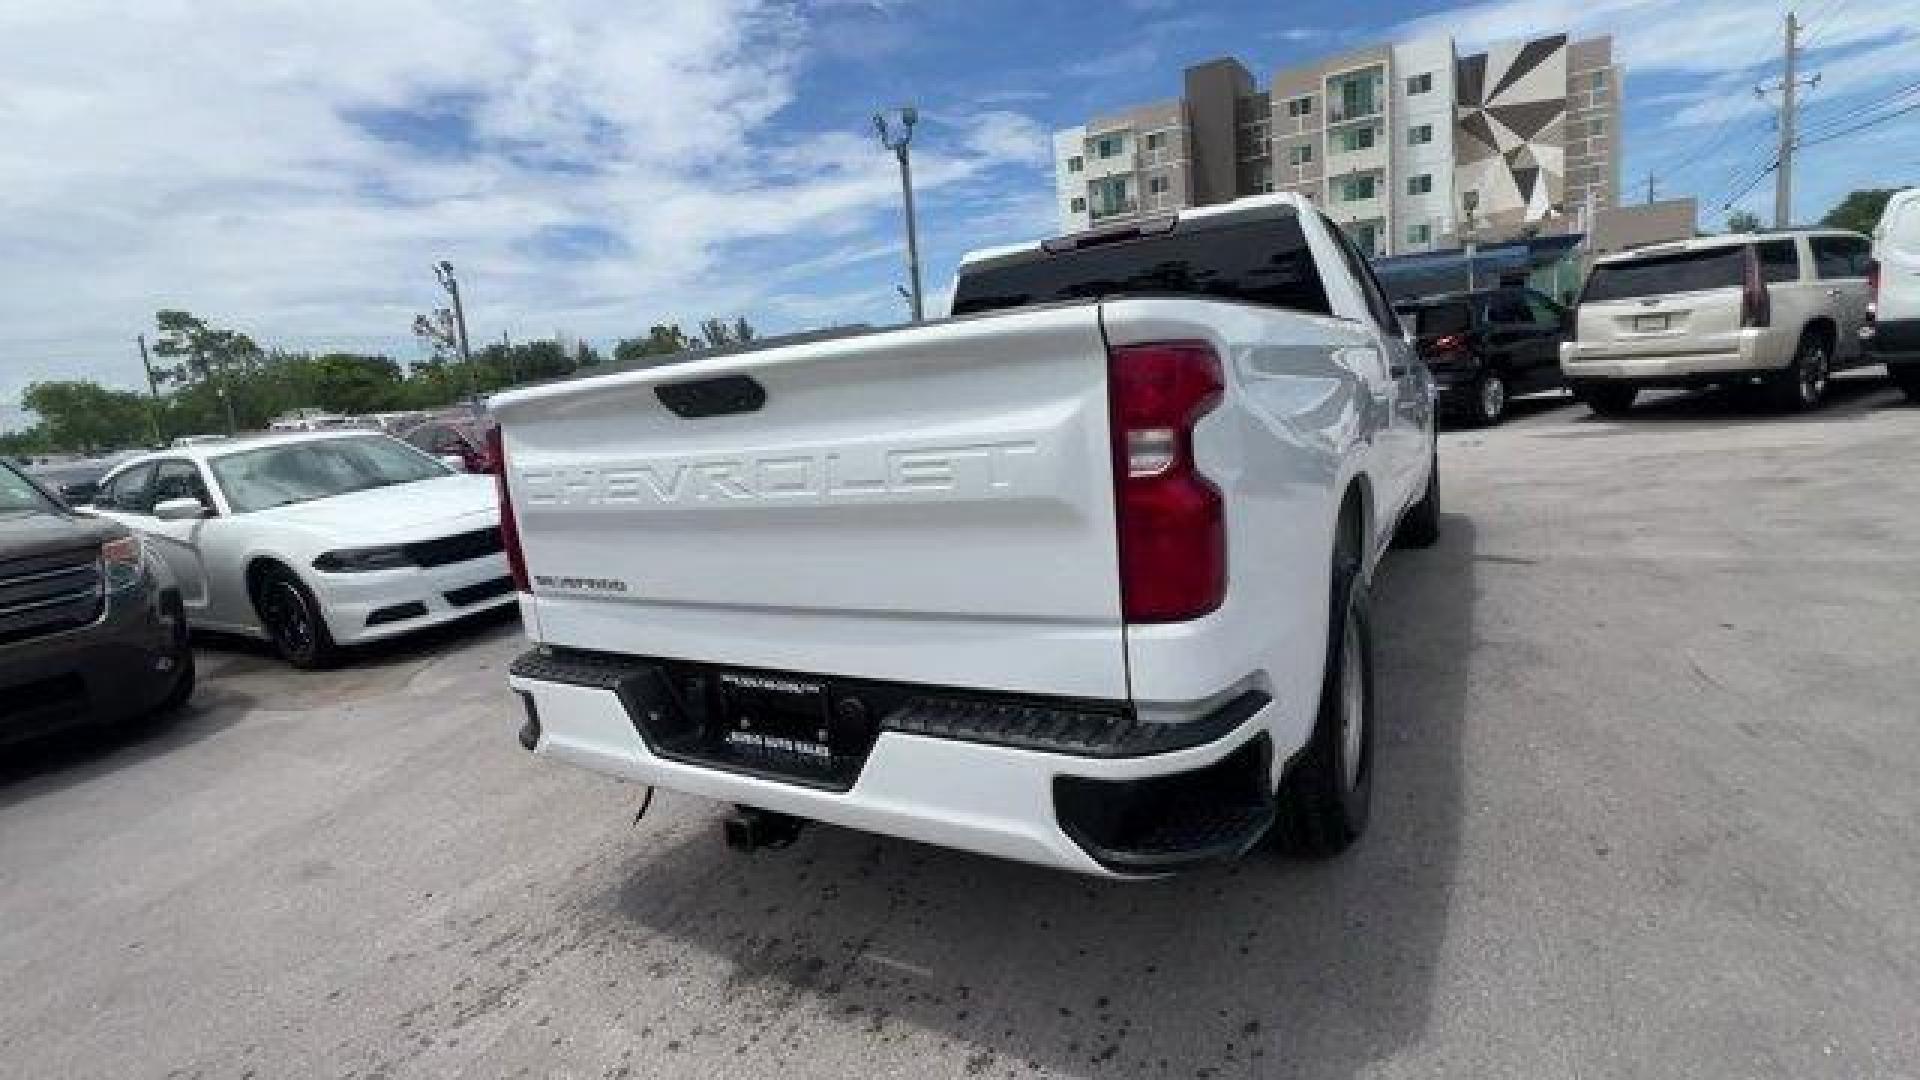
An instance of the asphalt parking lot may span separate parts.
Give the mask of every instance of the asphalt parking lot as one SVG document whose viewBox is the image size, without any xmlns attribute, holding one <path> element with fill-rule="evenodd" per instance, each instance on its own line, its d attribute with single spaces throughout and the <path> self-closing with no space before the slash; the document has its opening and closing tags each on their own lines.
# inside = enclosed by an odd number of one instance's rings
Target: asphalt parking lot
<svg viewBox="0 0 1920 1080">
<path fill-rule="evenodd" d="M 233 642 L 204 649 L 202 693 L 185 717 L 137 738 L 64 738 L 0 758 L 0 1072 L 19 1077 L 986 1077 L 1067 1076 L 1863 1077 L 1920 1071 L 1920 417 L 1875 375 L 1842 378 L 1827 410 L 1809 417 L 1765 416 L 1721 395 L 1668 395 L 1616 423 L 1557 400 L 1524 403 L 1507 427 L 1442 435 L 1446 535 L 1435 550 L 1395 554 L 1375 586 L 1384 729 L 1372 832 L 1348 857 L 1321 865 L 1259 857 L 1235 867 L 1152 884 L 1110 884 L 822 827 L 785 853 L 731 854 L 718 842 L 717 807 L 665 793 L 636 827 L 640 790 L 525 755 L 503 670 L 523 645 L 511 620 L 413 642 L 334 673 L 298 673 Z"/>
</svg>

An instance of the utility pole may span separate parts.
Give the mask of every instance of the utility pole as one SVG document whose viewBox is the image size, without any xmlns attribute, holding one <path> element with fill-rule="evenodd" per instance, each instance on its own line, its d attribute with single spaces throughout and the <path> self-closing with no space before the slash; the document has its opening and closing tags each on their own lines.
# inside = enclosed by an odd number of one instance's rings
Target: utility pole
<svg viewBox="0 0 1920 1080">
<path fill-rule="evenodd" d="M 1646 197 L 1645 202 L 1651 204 L 1655 199 L 1655 174 L 1650 170 L 1647 175 L 1646 182 Z"/>
<path fill-rule="evenodd" d="M 924 319 L 923 293 L 917 245 L 917 233 L 909 150 L 914 126 L 917 122 L 917 109 L 911 106 L 899 108 L 902 130 L 897 137 L 891 135 L 885 113 L 877 113 L 873 118 L 875 127 L 883 146 L 894 153 L 899 164 L 903 194 L 907 238 L 912 317 L 915 323 Z"/>
<path fill-rule="evenodd" d="M 469 349 L 468 338 L 462 299 L 452 263 L 442 259 L 434 268 L 436 276 L 441 286 L 449 293 L 455 318 L 456 347 L 468 377 L 470 396 L 478 398 L 477 383 Z"/>
<path fill-rule="evenodd" d="M 157 389 L 157 382 L 151 365 L 144 333 L 135 337 L 150 391 L 150 417 L 156 448 L 165 446 L 165 439 L 160 421 L 161 404 Z"/>
<path fill-rule="evenodd" d="M 1789 11 L 1786 16 L 1783 76 L 1778 88 L 1783 96 L 1778 123 L 1779 141 L 1776 163 L 1776 182 L 1774 224 L 1775 228 L 1787 228 L 1791 223 L 1793 153 L 1795 149 L 1797 122 L 1797 90 L 1802 85 L 1810 87 L 1817 85 L 1821 76 L 1817 74 L 1802 79 L 1797 72 L 1799 24 L 1795 12 Z M 1763 84 L 1755 89 L 1756 95 L 1764 98 L 1773 87 Z"/>
</svg>

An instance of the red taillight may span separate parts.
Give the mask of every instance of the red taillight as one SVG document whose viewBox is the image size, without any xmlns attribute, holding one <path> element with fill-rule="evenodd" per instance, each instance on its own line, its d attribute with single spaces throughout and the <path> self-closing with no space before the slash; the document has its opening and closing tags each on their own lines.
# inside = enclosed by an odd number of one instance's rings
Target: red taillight
<svg viewBox="0 0 1920 1080">
<path fill-rule="evenodd" d="M 1869 260 L 1866 270 L 1867 297 L 1866 320 L 1870 325 L 1877 320 L 1877 310 L 1881 284 L 1882 266 L 1877 260 Z"/>
<path fill-rule="evenodd" d="M 1113 348 L 1109 358 L 1109 391 L 1122 614 L 1129 623 L 1184 621 L 1218 609 L 1225 596 L 1227 551 L 1223 501 L 1218 489 L 1197 470 L 1193 449 L 1194 424 L 1221 400 L 1224 386 L 1220 361 L 1205 342 L 1166 342 Z"/>
<path fill-rule="evenodd" d="M 1762 269 L 1756 250 L 1750 247 L 1747 251 L 1742 296 L 1742 327 L 1765 327 L 1770 325 L 1770 297 L 1762 275 Z"/>
<path fill-rule="evenodd" d="M 1445 334 L 1432 341 L 1428 348 L 1430 354 L 1436 355 L 1465 350 L 1466 342 L 1465 336 L 1461 334 Z"/>
<path fill-rule="evenodd" d="M 498 498 L 501 536 L 511 575 L 516 591 L 530 592 L 529 581 L 519 536 L 515 514 L 509 494 L 506 461 L 501 428 L 496 426 L 488 431 L 486 437 L 487 456 L 493 465 Z"/>
</svg>

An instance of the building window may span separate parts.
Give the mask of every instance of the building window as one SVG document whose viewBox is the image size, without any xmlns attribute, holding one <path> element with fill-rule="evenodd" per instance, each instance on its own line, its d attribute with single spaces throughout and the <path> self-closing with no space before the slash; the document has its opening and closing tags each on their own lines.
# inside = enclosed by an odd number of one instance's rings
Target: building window
<svg viewBox="0 0 1920 1080">
<path fill-rule="evenodd" d="M 1334 135 L 1338 151 L 1349 153 L 1372 148 L 1375 144 L 1376 134 L 1373 125 L 1342 129 Z"/>
<path fill-rule="evenodd" d="M 1149 192 L 1156 195 L 1166 194 L 1170 187 L 1168 179 L 1163 176 L 1156 176 L 1149 179 Z"/>
<path fill-rule="evenodd" d="M 1070 204 L 1070 209 L 1072 213 L 1084 213 L 1087 208 L 1087 200 L 1083 197 L 1073 197 Z"/>
<path fill-rule="evenodd" d="M 1289 146 L 1288 155 L 1289 164 L 1296 166 L 1301 166 L 1311 163 L 1314 159 L 1313 146 L 1310 142 Z"/>
<path fill-rule="evenodd" d="M 1119 157 L 1124 151 L 1124 135 L 1114 134 L 1101 136 L 1095 140 L 1095 156 L 1103 160 Z"/>
<path fill-rule="evenodd" d="M 1376 198 L 1376 176 L 1370 173 L 1340 177 L 1337 188 L 1340 196 L 1340 201 L 1349 202 L 1367 201 Z"/>
<path fill-rule="evenodd" d="M 1270 162 L 1261 162 L 1255 168 L 1253 178 L 1253 185 L 1256 191 L 1262 193 L 1272 192 L 1274 188 L 1272 174 L 1272 167 Z"/>
<path fill-rule="evenodd" d="M 1431 193 L 1432 188 L 1432 174 L 1417 174 L 1409 177 L 1407 187 L 1408 195 L 1419 195 Z"/>
<path fill-rule="evenodd" d="M 1597 94 L 1606 92 L 1608 84 L 1608 72 L 1604 69 L 1596 69 L 1591 74 L 1591 91 Z"/>
<path fill-rule="evenodd" d="M 1409 145 L 1423 145 L 1431 143 L 1433 139 L 1433 129 L 1431 124 L 1424 124 L 1409 128 Z"/>
<path fill-rule="evenodd" d="M 1164 132 L 1151 132 L 1146 137 L 1146 149 L 1150 151 L 1159 150 L 1164 148 L 1166 144 L 1166 136 Z"/>
<path fill-rule="evenodd" d="M 1432 90 L 1432 73 L 1422 73 L 1411 77 L 1406 80 L 1407 93 L 1409 96 L 1427 93 Z"/>
<path fill-rule="evenodd" d="M 1431 241 L 1431 226 L 1426 223 L 1418 223 L 1409 226 L 1407 234 L 1407 243 L 1411 245 L 1428 245 Z"/>
<path fill-rule="evenodd" d="M 1070 173 L 1078 173 L 1084 170 L 1084 160 L 1082 156 L 1076 155 L 1067 158 L 1067 171 Z"/>
<path fill-rule="evenodd" d="M 1604 137 L 1607 133 L 1605 116 L 1593 116 L 1587 122 L 1587 134 L 1589 138 L 1597 138 Z"/>
<path fill-rule="evenodd" d="M 1330 102 L 1330 119 L 1335 122 L 1358 119 L 1376 114 L 1381 111 L 1382 74 L 1379 67 L 1337 76 L 1326 81 Z"/>
<path fill-rule="evenodd" d="M 1098 179 L 1093 182 L 1091 190 L 1092 201 L 1091 216 L 1095 219 L 1121 214 L 1133 213 L 1137 209 L 1129 193 L 1127 176 L 1115 176 Z"/>
<path fill-rule="evenodd" d="M 1287 115 L 1294 118 L 1310 116 L 1313 110 L 1313 100 L 1311 96 L 1303 96 L 1291 99 L 1287 103 Z"/>
</svg>

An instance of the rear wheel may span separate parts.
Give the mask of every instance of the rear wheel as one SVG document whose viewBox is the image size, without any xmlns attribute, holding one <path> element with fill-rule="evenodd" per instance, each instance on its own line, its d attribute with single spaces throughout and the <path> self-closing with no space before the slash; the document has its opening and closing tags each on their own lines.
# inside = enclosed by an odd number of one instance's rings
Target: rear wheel
<svg viewBox="0 0 1920 1080">
<path fill-rule="evenodd" d="M 1279 795 L 1274 834 L 1276 845 L 1287 854 L 1312 858 L 1329 858 L 1347 849 L 1364 831 L 1369 820 L 1374 751 L 1373 673 L 1368 590 L 1360 574 L 1357 556 L 1348 556 L 1336 567 L 1328 651 L 1314 735 L 1291 769 Z"/>
<path fill-rule="evenodd" d="M 1632 407 L 1637 397 L 1638 388 L 1630 385 L 1602 384 L 1576 385 L 1574 392 L 1597 416 L 1614 417 L 1626 414 Z"/>
<path fill-rule="evenodd" d="M 255 605 L 263 626 L 279 654 L 296 668 L 317 669 L 328 667 L 337 659 L 338 650 L 326 625 L 324 617 L 310 590 L 285 568 L 273 567 L 261 573 L 255 592 Z"/>
<path fill-rule="evenodd" d="M 1769 394 L 1777 406 L 1788 411 L 1808 411 L 1818 408 L 1824 401 L 1831 372 L 1830 351 L 1823 335 L 1811 330 L 1803 333 L 1792 362 L 1769 382 Z"/>
<path fill-rule="evenodd" d="M 1470 405 L 1473 421 L 1480 426 L 1491 426 L 1499 424 L 1504 418 L 1508 403 L 1508 387 L 1504 378 L 1497 372 L 1487 372 L 1478 379 L 1473 388 Z"/>
<path fill-rule="evenodd" d="M 1911 403 L 1920 404 L 1920 363 L 1887 364 L 1890 376 Z"/>
</svg>

